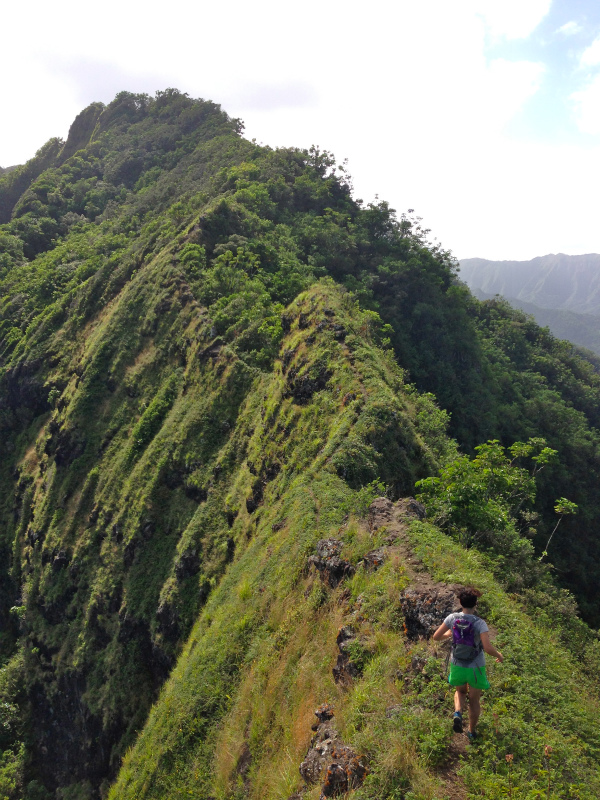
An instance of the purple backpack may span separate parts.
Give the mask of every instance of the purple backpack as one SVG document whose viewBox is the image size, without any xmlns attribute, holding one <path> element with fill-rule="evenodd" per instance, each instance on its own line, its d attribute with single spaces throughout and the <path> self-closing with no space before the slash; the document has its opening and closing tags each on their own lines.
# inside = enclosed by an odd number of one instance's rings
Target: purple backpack
<svg viewBox="0 0 600 800">
<path fill-rule="evenodd" d="M 473 622 L 463 617 L 457 617 L 453 623 L 452 630 L 452 651 L 455 658 L 459 660 L 468 662 L 474 660 L 481 651 L 481 645 L 475 644 L 475 636 L 476 634 Z"/>
</svg>

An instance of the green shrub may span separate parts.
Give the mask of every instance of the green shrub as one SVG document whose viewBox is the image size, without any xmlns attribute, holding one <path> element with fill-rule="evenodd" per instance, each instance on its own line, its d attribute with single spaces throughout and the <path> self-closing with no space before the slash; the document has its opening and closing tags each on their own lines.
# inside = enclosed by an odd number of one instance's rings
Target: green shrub
<svg viewBox="0 0 600 800">
<path fill-rule="evenodd" d="M 180 379 L 179 375 L 175 374 L 168 379 L 157 395 L 153 399 L 143 413 L 140 419 L 134 427 L 131 435 L 132 443 L 130 450 L 130 457 L 134 458 L 142 452 L 159 430 L 165 418 L 170 410 L 177 395 Z"/>
</svg>

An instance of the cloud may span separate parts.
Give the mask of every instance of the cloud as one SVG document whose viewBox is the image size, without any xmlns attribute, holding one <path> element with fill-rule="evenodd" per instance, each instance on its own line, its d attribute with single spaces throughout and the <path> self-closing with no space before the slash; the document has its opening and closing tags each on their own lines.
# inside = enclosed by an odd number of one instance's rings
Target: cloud
<svg viewBox="0 0 600 800">
<path fill-rule="evenodd" d="M 584 89 L 578 91 L 571 94 L 570 99 L 575 111 L 575 117 L 576 123 L 580 131 L 587 134 L 596 135 L 600 135 L 600 75 L 596 75 L 587 85 Z"/>
<path fill-rule="evenodd" d="M 600 36 L 593 41 L 591 45 L 584 50 L 580 58 L 580 65 L 586 67 L 592 67 L 600 64 Z"/>
<path fill-rule="evenodd" d="M 538 62 L 521 61 L 517 62 L 504 59 L 496 59 L 490 63 L 486 83 L 488 113 L 497 119 L 500 124 L 510 121 L 525 103 L 529 99 L 539 90 L 545 70 L 544 65 Z"/>
<path fill-rule="evenodd" d="M 584 27 L 575 21 L 569 21 L 557 29 L 556 33 L 561 34 L 566 36 L 570 36 L 578 34 L 584 31 Z"/>
<path fill-rule="evenodd" d="M 158 14 L 152 2 L 105 0 L 101 12 L 76 0 L 61 0 L 61 13 L 51 4 L 34 0 L 35 14 L 27 4 L 9 3 L 2 13 L 3 30 L 27 30 L 27 53 L 19 36 L 5 36 L 0 51 L 0 73 L 8 78 L 0 83 L 0 165 L 25 161 L 52 135 L 65 136 L 78 111 L 92 100 L 108 101 L 120 90 L 150 93 L 169 86 L 221 103 L 228 114 L 244 119 L 247 136 L 272 145 L 308 147 L 314 143 L 348 160 L 358 195 L 368 201 L 377 194 L 401 211 L 414 206 L 441 241 L 460 256 L 481 255 L 493 258 L 526 258 L 550 251 L 579 252 L 600 251 L 593 187 L 600 182 L 600 152 L 587 137 L 579 149 L 514 141 L 508 134 L 510 122 L 554 75 L 531 57 L 514 62 L 513 40 L 530 36 L 547 14 L 551 0 L 428 0 L 427 4 L 406 0 L 369 0 L 369 4 L 348 4 L 347 0 L 305 0 L 302 9 L 273 0 L 189 4 L 186 0 L 170 0 L 169 14 Z M 592 82 L 572 102 L 586 131 L 600 128 L 594 109 L 600 105 Z M 494 57 L 506 50 L 508 57 L 490 60 L 489 39 L 496 39 Z M 548 92 L 552 115 L 565 112 Z M 518 46 L 527 54 L 527 41 Z"/>
<path fill-rule="evenodd" d="M 277 83 L 263 83 L 249 84 L 229 97 L 222 98 L 225 105 L 230 101 L 242 110 L 271 112 L 285 109 L 314 107 L 318 102 L 318 94 L 316 90 L 310 83 L 302 81 L 289 81 Z"/>
<path fill-rule="evenodd" d="M 156 90 L 167 88 L 168 82 L 163 74 L 153 74 L 150 70 L 137 73 L 112 63 L 87 57 L 47 56 L 41 58 L 49 73 L 69 82 L 73 88 L 77 102 L 86 105 L 95 101 L 110 102 L 119 91 L 154 94 Z"/>
<path fill-rule="evenodd" d="M 496 37 L 505 37 L 509 39 L 523 39 L 529 37 L 548 13 L 552 4 L 552 0 L 511 0 L 472 0 L 471 6 L 475 12 L 482 17 L 491 34 Z"/>
</svg>

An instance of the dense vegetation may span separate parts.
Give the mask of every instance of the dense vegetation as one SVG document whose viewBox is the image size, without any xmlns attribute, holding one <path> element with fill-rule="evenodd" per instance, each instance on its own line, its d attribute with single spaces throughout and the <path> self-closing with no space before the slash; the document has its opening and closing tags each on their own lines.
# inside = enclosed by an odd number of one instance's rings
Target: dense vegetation
<svg viewBox="0 0 600 800">
<path fill-rule="evenodd" d="M 578 618 L 572 588 L 587 619 L 600 607 L 599 478 L 600 379 L 591 363 L 501 301 L 480 303 L 459 283 L 451 254 L 430 243 L 417 218 L 353 199 L 348 177 L 329 152 L 266 148 L 241 138 L 241 125 L 215 105 L 168 90 L 151 97 L 122 93 L 109 105 L 93 104 L 76 118 L 66 142 L 51 140 L 25 165 L 0 175 L 0 431 L 5 457 L 0 465 L 0 651 L 0 797 L 87 799 L 109 792 L 115 797 L 286 797 L 299 787 L 298 771 L 310 734 L 310 713 L 322 700 L 335 698 L 345 736 L 369 754 L 372 772 L 360 791 L 366 797 L 436 797 L 448 737 L 442 710 L 447 691 L 439 677 L 415 686 L 404 715 L 388 718 L 386 708 L 400 699 L 397 672 L 422 647 L 434 673 L 441 661 L 428 645 L 405 643 L 397 595 L 409 579 L 394 559 L 372 575 L 358 569 L 350 585 L 331 592 L 305 572 L 306 560 L 320 537 L 339 535 L 353 564 L 373 545 L 361 519 L 376 486 L 394 498 L 411 494 L 418 480 L 437 527 L 415 524 L 410 531 L 426 565 L 443 581 L 474 580 L 489 589 L 489 609 L 517 663 L 538 671 L 533 683 L 551 706 L 546 722 L 533 711 L 534 695 L 518 710 L 509 697 L 516 673 L 494 691 L 495 714 L 520 715 L 513 735 L 502 717 L 495 746 L 513 748 L 519 778 L 533 793 L 541 763 L 535 736 L 557 749 L 556 796 L 592 798 L 599 746 L 590 720 L 596 710 L 597 646 L 595 634 Z M 354 610 L 362 614 L 368 648 L 360 678 L 349 693 L 333 683 L 330 670 L 337 625 Z M 485 778 L 492 756 L 485 748 L 469 757 L 463 775 L 469 790 L 499 797 L 505 785 L 504 766 L 495 785 Z M 458 475 L 479 485 L 474 515 L 443 490 Z M 542 638 L 552 628 L 554 674 L 541 671 Z M 534 643 L 526 654 L 505 616 L 511 613 Z M 558 497 L 574 504 L 552 539 Z M 571 697 L 573 659 L 586 676 Z M 386 751 L 401 732 L 408 743 L 386 760 Z M 494 484 L 481 478 L 490 465 L 507 479 Z M 252 765 L 242 774 L 236 765 L 247 749 Z M 540 616 L 540 628 L 525 620 L 523 608 Z M 571 719 L 578 720 L 582 745 L 575 743 Z"/>
<path fill-rule="evenodd" d="M 600 317 L 589 314 L 584 314 L 562 309 L 552 309 L 544 308 L 508 296 L 505 300 L 515 309 L 518 309 L 533 317 L 539 326 L 548 328 L 556 338 L 568 340 L 579 347 L 582 355 L 587 359 L 592 361 L 598 369 L 598 358 L 600 354 Z M 472 290 L 479 300 L 492 300 L 493 296 L 477 290 Z"/>
</svg>

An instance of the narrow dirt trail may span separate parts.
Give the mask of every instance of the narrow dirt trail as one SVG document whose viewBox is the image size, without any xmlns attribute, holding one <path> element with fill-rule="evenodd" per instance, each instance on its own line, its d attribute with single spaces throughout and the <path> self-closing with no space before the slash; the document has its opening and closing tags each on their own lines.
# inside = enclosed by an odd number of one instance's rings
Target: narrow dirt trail
<svg viewBox="0 0 600 800">
<path fill-rule="evenodd" d="M 444 659 L 449 650 L 447 644 L 434 643 L 430 636 L 447 615 L 460 608 L 455 594 L 459 586 L 436 581 L 414 552 L 408 536 L 408 527 L 413 520 L 425 518 L 424 507 L 412 498 L 402 499 L 394 503 L 382 496 L 370 505 L 367 524 L 372 537 L 375 533 L 380 546 L 363 555 L 363 567 L 368 570 L 376 570 L 387 560 L 392 559 L 404 570 L 409 582 L 399 597 L 408 645 L 422 641 L 431 655 Z M 315 711 L 319 723 L 311 729 L 315 732 L 300 771 L 308 787 L 324 780 L 322 798 L 329 797 L 330 783 L 336 777 L 345 777 L 344 791 L 362 784 L 363 774 L 360 757 L 340 740 L 335 724 L 333 709 L 326 703 Z M 335 682 L 350 688 L 362 671 L 353 662 L 349 644 L 361 638 L 360 625 L 364 620 L 359 607 L 349 607 L 350 591 L 343 588 L 338 598 L 346 622 L 339 628 L 336 642 L 339 651 L 333 673 Z M 462 760 L 468 748 L 467 734 L 452 734 L 444 764 L 432 770 L 439 781 L 438 800 L 467 800 L 467 790 L 459 773 Z M 318 574 L 320 580 L 335 590 L 347 576 L 354 573 L 355 567 L 341 556 L 343 544 L 337 537 L 318 541 L 315 553 L 308 558 L 308 568 Z M 425 668 L 426 659 L 420 646 L 407 671 L 409 681 Z M 438 713 L 446 718 L 449 734 L 452 726 L 452 704 L 444 702 Z M 328 709 L 327 719 L 322 720 L 320 714 Z M 288 800 L 296 800 L 302 795 L 297 793 Z"/>
<path fill-rule="evenodd" d="M 410 497 L 393 503 L 386 498 L 376 498 L 369 510 L 368 524 L 372 533 L 385 528 L 384 550 L 387 557 L 397 557 L 402 564 L 410 583 L 402 594 L 401 600 L 409 640 L 428 639 L 447 614 L 457 609 L 456 591 L 459 586 L 435 581 L 422 563 L 415 555 L 407 535 L 407 527 L 411 520 L 424 518 L 424 508 Z M 455 734 L 450 742 L 447 762 L 436 772 L 444 785 L 443 796 L 449 800 L 467 800 L 467 790 L 458 772 L 462 756 L 466 753 L 468 746 L 466 734 Z M 431 643 L 432 654 L 440 655 L 440 649 Z M 452 722 L 449 708 L 448 725 Z"/>
</svg>

